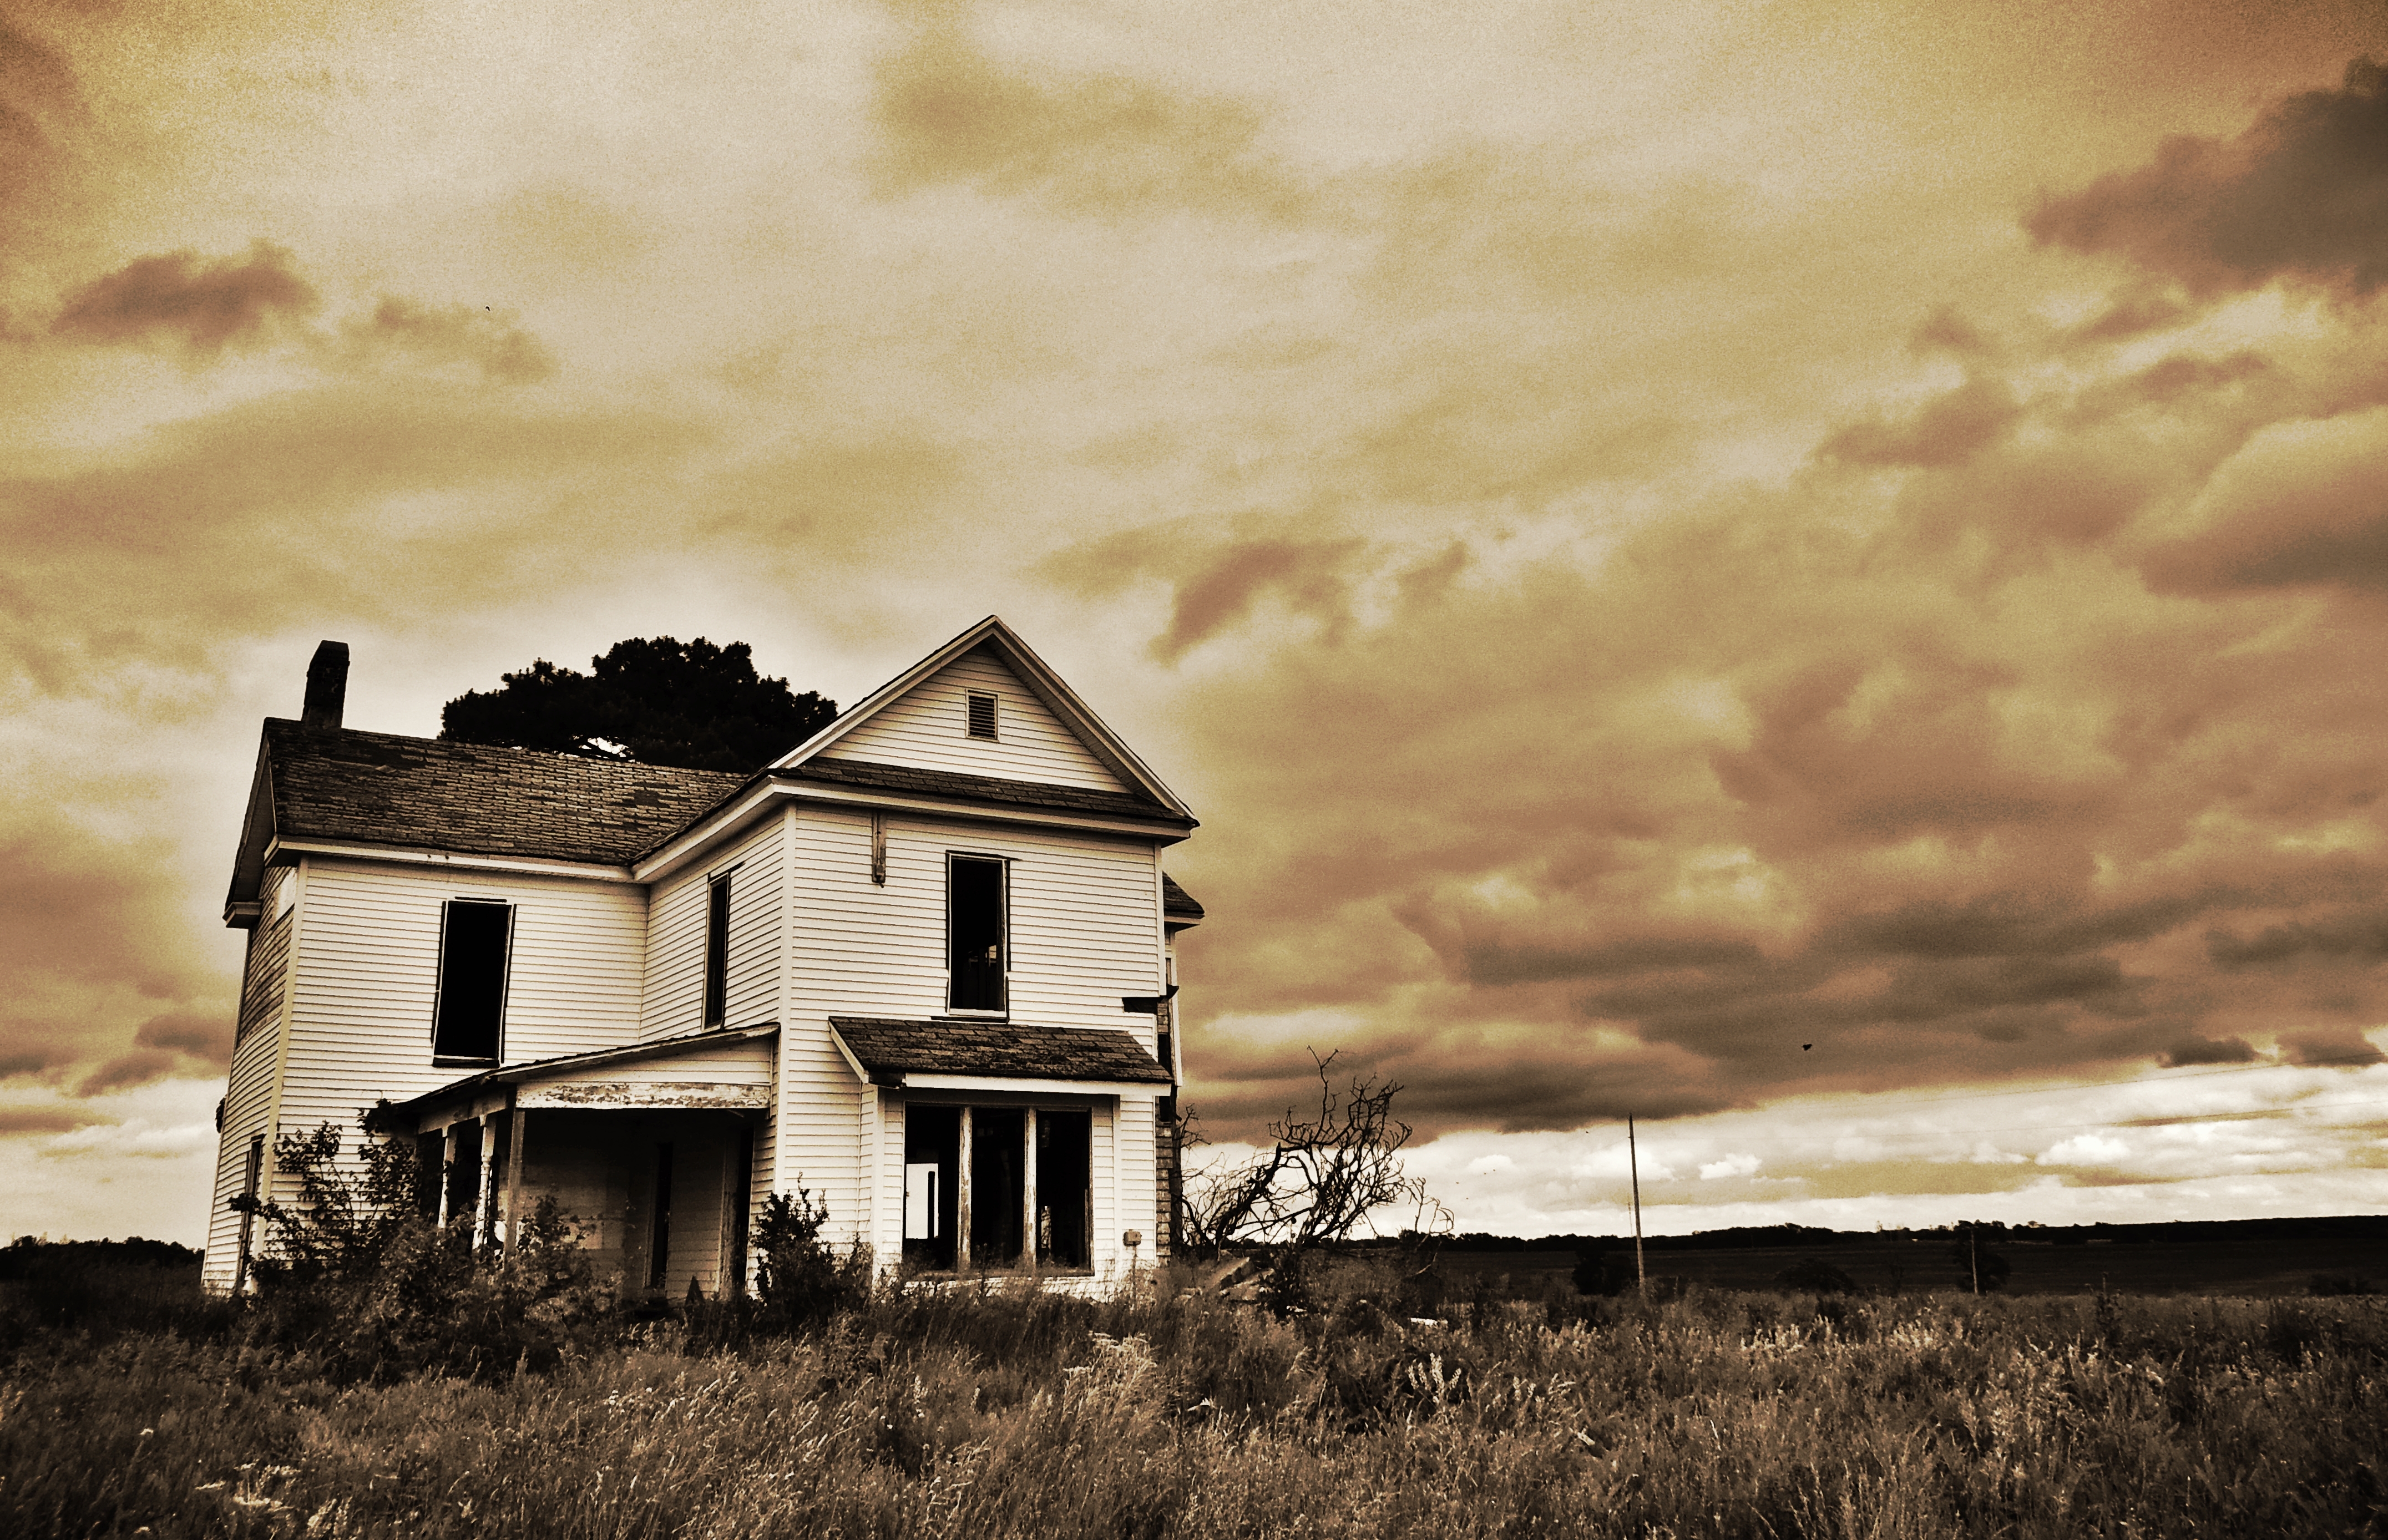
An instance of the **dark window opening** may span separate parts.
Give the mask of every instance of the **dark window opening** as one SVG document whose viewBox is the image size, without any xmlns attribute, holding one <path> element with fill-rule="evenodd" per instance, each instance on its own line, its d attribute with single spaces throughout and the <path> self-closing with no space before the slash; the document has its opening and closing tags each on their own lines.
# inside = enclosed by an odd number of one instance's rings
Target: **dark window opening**
<svg viewBox="0 0 2388 1540">
<path fill-rule="evenodd" d="M 709 905 L 705 961 L 704 1002 L 704 1024 L 708 1026 L 720 1026 L 726 1019 L 726 970 L 730 926 L 730 878 L 726 874 L 709 884 Z"/>
<path fill-rule="evenodd" d="M 416 1142 L 416 1163 L 413 1198 L 418 1214 L 424 1217 L 436 1220 L 439 1210 L 445 1152 L 445 1137 L 443 1132 L 435 1131 L 418 1135 Z"/>
<path fill-rule="evenodd" d="M 718 1292 L 731 1297 L 743 1297 L 745 1293 L 753 1172 L 754 1136 L 752 1128 L 742 1123 L 738 1132 L 740 1140 L 734 1163 L 733 1189 L 729 1196 L 730 1217 L 729 1279 Z"/>
<path fill-rule="evenodd" d="M 967 695 L 967 734 L 972 737 L 990 740 L 997 738 L 997 697 L 991 694 L 972 694 Z"/>
<path fill-rule="evenodd" d="M 507 904 L 459 899 L 443 905 L 442 938 L 434 1028 L 434 1058 L 442 1061 L 494 1062 L 499 1059 L 506 992 L 513 906 Z"/>
<path fill-rule="evenodd" d="M 1090 1135 L 1092 1115 L 1086 1111 L 1039 1111 L 1036 1115 L 1037 1259 L 1040 1265 L 1067 1268 L 1090 1267 L 1092 1232 Z"/>
<path fill-rule="evenodd" d="M 971 1161 L 971 1214 L 969 1254 L 972 1266 L 983 1269 L 1010 1267 L 1023 1258 L 1024 1114 L 1020 1109 L 973 1108 Z"/>
<path fill-rule="evenodd" d="M 657 1143 L 653 1202 L 653 1210 L 647 1284 L 648 1288 L 663 1288 L 667 1283 L 670 1237 L 670 1215 L 673 1177 L 673 1147 L 669 1142 Z"/>
<path fill-rule="evenodd" d="M 949 1009 L 1001 1012 L 1006 1009 L 1005 863 L 999 860 L 954 857 L 949 860 Z"/>
<path fill-rule="evenodd" d="M 905 1110 L 906 1196 L 903 1254 L 908 1264 L 921 1270 L 952 1271 L 955 1265 L 955 1241 L 959 1217 L 959 1108 L 912 1105 Z"/>
<path fill-rule="evenodd" d="M 452 1125 L 453 1154 L 447 1166 L 447 1215 L 451 1223 L 475 1215 L 481 1186 L 482 1126 L 476 1120 Z"/>
</svg>

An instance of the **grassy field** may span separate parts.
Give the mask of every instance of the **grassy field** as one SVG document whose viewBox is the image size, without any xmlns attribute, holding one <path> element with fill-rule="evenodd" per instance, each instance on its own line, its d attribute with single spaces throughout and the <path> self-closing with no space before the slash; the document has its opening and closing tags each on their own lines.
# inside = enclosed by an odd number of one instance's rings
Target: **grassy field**
<svg viewBox="0 0 2388 1540">
<path fill-rule="evenodd" d="M 2378 1299 L 2258 1300 L 1920 1294 L 1834 1300 L 1706 1290 L 1649 1309 L 1629 1300 L 1483 1304 L 1426 1327 L 1371 1304 L 1372 1279 L 1355 1269 L 1323 1285 L 1313 1310 L 1287 1320 L 1190 1292 L 1091 1302 L 1003 1293 L 882 1294 L 810 1338 L 705 1355 L 669 1322 L 540 1374 L 333 1384 L 301 1354 L 261 1352 L 202 1311 L 182 1330 L 24 1337 L 0 1376 L 0 1533 L 8 1535 L 447 1536 L 1710 1536 L 1894 1540 L 1912 1536 L 2388 1536 L 2388 1313 Z"/>
</svg>

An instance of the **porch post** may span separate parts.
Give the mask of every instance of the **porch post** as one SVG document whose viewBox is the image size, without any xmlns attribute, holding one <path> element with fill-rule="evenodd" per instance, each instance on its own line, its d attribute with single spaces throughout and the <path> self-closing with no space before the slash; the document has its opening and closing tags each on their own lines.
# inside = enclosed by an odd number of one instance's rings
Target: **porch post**
<svg viewBox="0 0 2388 1540">
<path fill-rule="evenodd" d="M 1024 1152 L 1023 1158 L 1023 1238 L 1021 1266 L 1033 1277 L 1035 1273 L 1039 1238 L 1038 1212 L 1037 1114 L 1034 1107 L 1023 1110 Z"/>
<path fill-rule="evenodd" d="M 965 1105 L 959 1112 L 957 1180 L 957 1217 L 954 1239 L 957 1274 L 969 1269 L 971 1256 L 972 1188 L 972 1177 L 973 1134 L 972 1109 Z"/>
<path fill-rule="evenodd" d="M 527 1111 L 515 1105 L 508 1113 L 507 1179 L 504 1241 L 507 1254 L 512 1255 L 518 1242 L 520 1224 Z"/>
<path fill-rule="evenodd" d="M 480 1158 L 476 1183 L 474 1239 L 476 1246 L 486 1244 L 496 1233 L 496 1206 L 500 1194 L 497 1184 L 498 1125 L 499 1114 L 492 1113 L 480 1118 Z"/>
<path fill-rule="evenodd" d="M 442 1154 L 438 1188 L 439 1194 L 438 1215 L 438 1225 L 444 1228 L 452 1217 L 451 1200 L 453 1168 L 457 1155 L 457 1137 L 453 1122 L 442 1126 Z"/>
</svg>

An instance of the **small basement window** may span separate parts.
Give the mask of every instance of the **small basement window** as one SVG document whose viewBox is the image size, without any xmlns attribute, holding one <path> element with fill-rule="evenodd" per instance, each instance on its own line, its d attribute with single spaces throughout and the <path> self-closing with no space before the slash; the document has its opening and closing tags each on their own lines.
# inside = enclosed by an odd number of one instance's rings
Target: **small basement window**
<svg viewBox="0 0 2388 1540">
<path fill-rule="evenodd" d="M 997 696 L 992 694 L 971 693 L 967 696 L 967 734 L 972 737 L 991 740 L 997 738 Z"/>
<path fill-rule="evenodd" d="M 494 1062 L 499 1059 L 507 987 L 513 906 L 501 902 L 458 899 L 445 903 L 432 1045 L 435 1062 Z"/>
</svg>

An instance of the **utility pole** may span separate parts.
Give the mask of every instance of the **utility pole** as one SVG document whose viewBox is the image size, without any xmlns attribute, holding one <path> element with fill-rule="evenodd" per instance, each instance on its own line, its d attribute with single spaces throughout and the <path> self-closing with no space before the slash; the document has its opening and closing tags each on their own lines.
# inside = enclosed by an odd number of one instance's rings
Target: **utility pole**
<svg viewBox="0 0 2388 1540">
<path fill-rule="evenodd" d="M 1632 1115 L 1628 1116 L 1629 1143 L 1629 1166 L 1631 1175 L 1637 1279 L 1637 1292 L 1645 1302 L 1647 1291 L 1646 1268 L 1645 1264 L 1638 1179 L 1638 1157 Z"/>
</svg>

